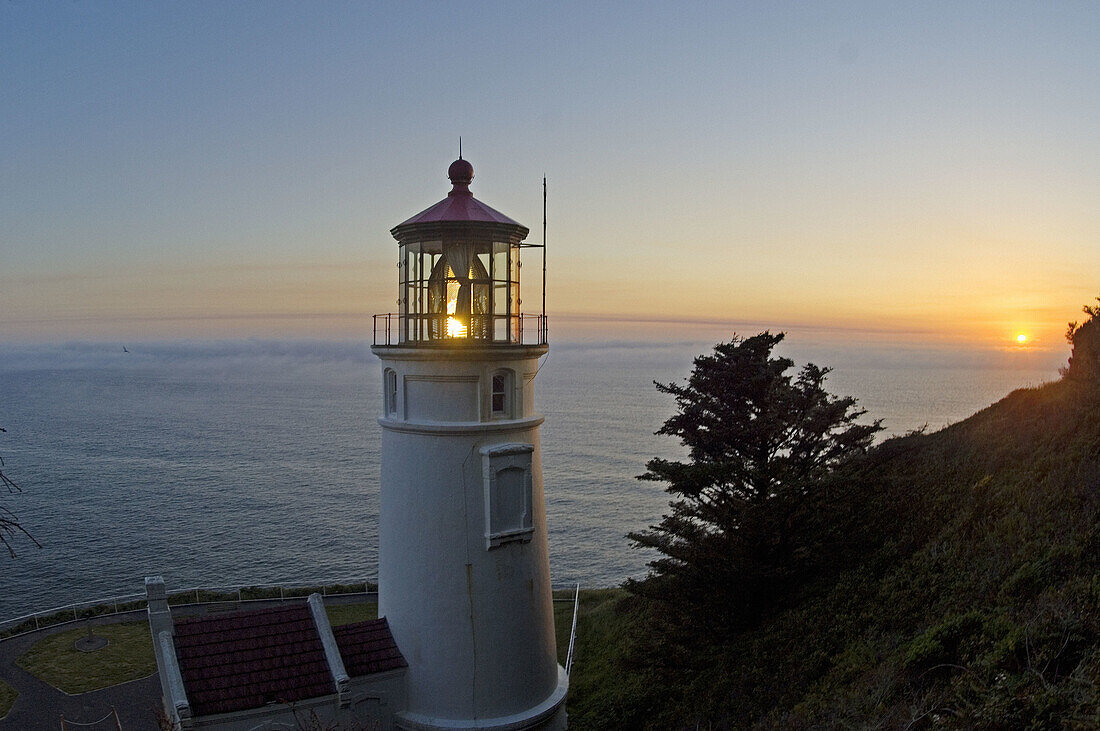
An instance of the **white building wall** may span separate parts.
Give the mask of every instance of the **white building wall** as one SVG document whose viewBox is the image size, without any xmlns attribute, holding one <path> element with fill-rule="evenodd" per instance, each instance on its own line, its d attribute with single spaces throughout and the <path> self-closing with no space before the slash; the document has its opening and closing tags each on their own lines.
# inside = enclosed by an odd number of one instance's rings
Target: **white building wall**
<svg viewBox="0 0 1100 731">
<path fill-rule="evenodd" d="M 564 700 L 564 675 L 560 676 L 556 658 L 539 432 L 540 416 L 533 414 L 533 377 L 544 348 L 491 346 L 482 348 L 377 348 L 386 368 L 396 370 L 398 381 L 396 412 L 379 419 L 383 428 L 379 576 L 379 614 L 386 617 L 396 641 L 408 663 L 408 717 L 419 725 L 445 727 L 498 719 L 523 728 L 526 715 L 546 715 L 546 702 L 557 694 Z M 493 483 L 485 478 L 499 459 L 506 466 L 530 462 L 530 528 L 491 543 L 487 537 L 486 500 Z M 503 369 L 513 372 L 510 411 L 504 418 L 492 414 L 492 374 Z M 503 458 L 485 447 L 514 444 Z"/>
</svg>

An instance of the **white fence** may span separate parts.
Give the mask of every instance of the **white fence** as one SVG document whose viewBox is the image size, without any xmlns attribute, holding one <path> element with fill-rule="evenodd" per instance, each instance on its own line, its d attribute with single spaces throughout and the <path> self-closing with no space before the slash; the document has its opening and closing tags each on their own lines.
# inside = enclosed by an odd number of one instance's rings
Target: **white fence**
<svg viewBox="0 0 1100 731">
<path fill-rule="evenodd" d="M 303 599 L 315 590 L 325 596 L 367 596 L 376 593 L 376 581 L 360 580 L 321 582 L 317 581 L 285 582 L 269 584 L 251 583 L 206 587 L 194 587 L 168 592 L 168 601 L 171 606 L 184 606 L 233 602 L 244 604 L 251 602 Z M 48 627 L 71 623 L 92 618 L 146 610 L 146 594 L 142 592 L 76 602 L 0 621 L 0 641 L 32 632 Z M 360 592 L 346 589 L 362 586 Z"/>
<path fill-rule="evenodd" d="M 574 658 L 575 642 L 577 634 L 578 623 L 579 595 L 580 586 L 578 582 L 575 587 L 574 603 L 571 630 L 565 667 L 566 674 L 570 675 Z"/>
</svg>

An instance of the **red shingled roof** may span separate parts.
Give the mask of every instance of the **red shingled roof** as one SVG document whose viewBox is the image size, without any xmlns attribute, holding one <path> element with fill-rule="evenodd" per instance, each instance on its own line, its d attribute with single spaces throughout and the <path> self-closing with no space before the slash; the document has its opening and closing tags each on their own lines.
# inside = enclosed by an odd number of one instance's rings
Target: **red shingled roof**
<svg viewBox="0 0 1100 731">
<path fill-rule="evenodd" d="M 451 194 L 446 198 L 403 222 L 394 228 L 399 228 L 407 225 L 437 222 L 490 222 L 521 226 L 519 223 L 473 197 L 468 191 L 463 194 Z"/>
<path fill-rule="evenodd" d="M 195 716 L 229 712 L 264 706 L 271 702 L 292 702 L 334 693 L 335 689 L 320 639 L 306 604 L 180 620 L 175 623 L 175 648 L 188 699 Z"/>
<path fill-rule="evenodd" d="M 468 187 L 473 177 L 473 166 L 461 157 L 449 166 L 448 176 L 452 183 L 452 189 L 446 198 L 398 225 L 393 231 L 409 225 L 430 223 L 483 222 L 512 225 L 526 229 L 522 225 L 473 197 Z"/>
<path fill-rule="evenodd" d="M 407 667 L 406 662 L 397 646 L 389 629 L 387 619 L 382 618 L 333 627 L 333 631 L 344 664 L 349 676 L 353 677 Z"/>
</svg>

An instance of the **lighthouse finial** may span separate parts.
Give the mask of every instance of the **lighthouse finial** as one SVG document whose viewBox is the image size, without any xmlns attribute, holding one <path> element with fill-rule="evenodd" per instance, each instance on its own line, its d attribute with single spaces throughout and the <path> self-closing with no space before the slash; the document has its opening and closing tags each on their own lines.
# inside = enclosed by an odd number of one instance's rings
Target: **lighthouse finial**
<svg viewBox="0 0 1100 731">
<path fill-rule="evenodd" d="M 452 197 L 456 195 L 470 195 L 469 185 L 473 177 L 473 169 L 470 163 L 460 157 L 451 164 L 448 169 L 448 176 L 453 185 L 452 189 L 448 195 Z"/>
<path fill-rule="evenodd" d="M 460 135 L 459 137 L 459 154 L 458 159 L 462 160 L 462 139 Z"/>
</svg>

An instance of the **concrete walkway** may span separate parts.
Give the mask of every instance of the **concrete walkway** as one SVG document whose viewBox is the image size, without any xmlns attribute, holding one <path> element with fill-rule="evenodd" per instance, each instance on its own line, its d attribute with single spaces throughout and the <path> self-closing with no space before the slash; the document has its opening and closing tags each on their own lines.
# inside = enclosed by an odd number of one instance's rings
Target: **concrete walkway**
<svg viewBox="0 0 1100 731">
<path fill-rule="evenodd" d="M 82 623 L 56 626 L 0 642 L 0 677 L 15 689 L 19 694 L 10 712 L 0 723 L 2 731 L 59 731 L 61 715 L 69 722 L 90 723 L 110 713 L 112 705 L 117 711 L 124 731 L 157 731 L 156 710 L 159 703 L 160 687 L 157 675 L 99 690 L 77 695 L 69 695 L 40 680 L 17 665 L 15 660 L 44 636 L 86 625 Z M 146 613 L 142 611 L 100 618 L 92 621 L 93 626 L 128 621 L 143 621 Z M 113 718 L 88 728 L 92 731 L 114 729 Z"/>
</svg>

